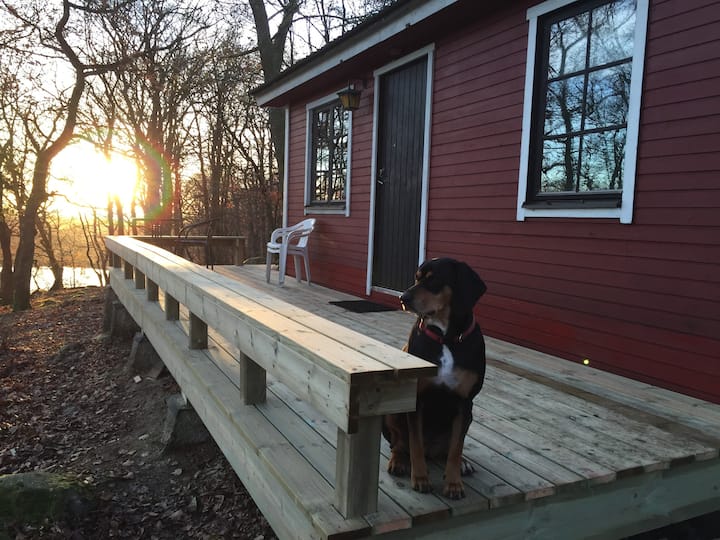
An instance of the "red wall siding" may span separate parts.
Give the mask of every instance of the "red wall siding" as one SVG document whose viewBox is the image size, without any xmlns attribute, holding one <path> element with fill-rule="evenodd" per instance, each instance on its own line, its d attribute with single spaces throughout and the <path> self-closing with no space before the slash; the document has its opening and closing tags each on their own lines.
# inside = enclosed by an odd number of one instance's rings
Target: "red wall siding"
<svg viewBox="0 0 720 540">
<path fill-rule="evenodd" d="M 521 3 L 436 41 L 429 210 L 427 256 L 452 256 L 470 262 L 490 287 L 477 312 L 487 334 L 578 361 L 588 357 L 594 366 L 720 402 L 720 146 L 720 8 L 714 0 L 651 0 L 633 223 L 625 226 L 616 220 L 534 219 L 515 221 L 527 38 L 526 8 L 536 2 Z M 319 234 L 312 239 L 314 280 L 359 295 L 365 290 L 372 126 L 372 88 L 364 90 L 361 110 L 354 113 L 351 216 L 319 216 Z M 305 157 L 305 106 L 292 108 L 290 222 L 301 220 Z"/>
<path fill-rule="evenodd" d="M 623 225 L 614 220 L 546 219 L 515 222 L 527 33 L 526 4 L 437 43 L 428 252 L 430 256 L 453 255 L 469 261 L 488 282 L 489 292 L 478 308 L 486 333 L 578 361 L 588 357 L 593 365 L 705 397 L 720 401 L 720 192 L 720 14 L 716 2 L 651 2 L 633 225 Z"/>
</svg>

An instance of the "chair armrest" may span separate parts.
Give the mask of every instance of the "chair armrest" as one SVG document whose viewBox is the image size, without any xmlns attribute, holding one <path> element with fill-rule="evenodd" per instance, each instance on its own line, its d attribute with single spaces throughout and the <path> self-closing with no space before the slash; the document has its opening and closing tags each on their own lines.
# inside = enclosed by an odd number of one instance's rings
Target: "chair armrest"
<svg viewBox="0 0 720 540">
<path fill-rule="evenodd" d="M 297 232 L 302 230 L 300 224 L 289 227 L 281 228 L 276 229 L 272 232 L 270 242 L 277 243 L 286 243 L 296 236 Z"/>
<path fill-rule="evenodd" d="M 287 229 L 281 228 L 277 228 L 272 231 L 270 241 L 272 243 L 277 243 L 279 238 L 281 238 L 286 230 Z"/>
</svg>

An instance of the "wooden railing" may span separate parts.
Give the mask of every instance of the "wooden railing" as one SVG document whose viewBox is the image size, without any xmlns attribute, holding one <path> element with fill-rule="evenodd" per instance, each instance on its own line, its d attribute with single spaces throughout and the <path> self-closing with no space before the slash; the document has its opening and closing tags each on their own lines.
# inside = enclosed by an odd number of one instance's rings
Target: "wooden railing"
<svg viewBox="0 0 720 540">
<path fill-rule="evenodd" d="M 312 405 L 337 427 L 334 506 L 346 520 L 377 510 L 379 457 L 382 414 L 415 410 L 417 378 L 435 375 L 437 367 L 275 298 L 187 261 L 160 248 L 129 237 L 108 237 L 105 242 L 112 255 L 111 287 L 148 338 L 255 499 L 266 497 L 270 485 L 283 485 L 289 492 L 312 488 L 297 470 L 292 476 L 285 471 L 291 464 L 278 464 L 276 453 L 290 452 L 282 442 L 282 427 L 265 425 L 254 408 L 264 402 L 267 395 L 267 374 L 286 385 L 298 398 Z M 309 494 L 288 494 L 293 503 L 306 506 L 314 504 Z M 317 509 L 308 511 L 321 523 Z M 278 509 L 280 520 L 286 510 Z M 260 507 L 266 514 L 273 511 Z"/>
</svg>

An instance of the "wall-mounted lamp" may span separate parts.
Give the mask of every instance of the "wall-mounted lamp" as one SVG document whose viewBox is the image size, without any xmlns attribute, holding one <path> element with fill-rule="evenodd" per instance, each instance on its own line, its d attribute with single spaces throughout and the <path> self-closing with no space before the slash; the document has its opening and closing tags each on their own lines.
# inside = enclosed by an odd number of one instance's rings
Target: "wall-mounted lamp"
<svg viewBox="0 0 720 540">
<path fill-rule="evenodd" d="M 361 91 L 355 88 L 355 86 L 351 84 L 346 88 L 337 93 L 342 105 L 343 109 L 349 111 L 353 111 L 359 109 L 360 103 Z"/>
</svg>

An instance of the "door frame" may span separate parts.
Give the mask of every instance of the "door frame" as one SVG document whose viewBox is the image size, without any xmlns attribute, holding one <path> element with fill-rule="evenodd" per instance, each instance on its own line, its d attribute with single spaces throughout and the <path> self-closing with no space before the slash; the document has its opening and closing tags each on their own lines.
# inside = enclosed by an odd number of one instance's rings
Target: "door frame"
<svg viewBox="0 0 720 540">
<path fill-rule="evenodd" d="M 422 57 L 427 55 L 426 92 L 424 137 L 420 217 L 419 254 L 418 266 L 425 258 L 428 204 L 431 120 L 432 116 L 434 57 L 435 44 L 433 43 L 377 69 L 373 73 L 374 80 L 373 125 L 371 164 L 371 180 L 368 239 L 368 250 L 366 278 L 366 295 L 370 295 L 372 290 L 389 294 L 395 294 L 401 291 L 394 291 L 372 286 L 372 275 L 374 251 L 375 216 L 376 203 L 377 167 L 377 150 L 379 131 L 379 82 L 381 76 Z"/>
</svg>

